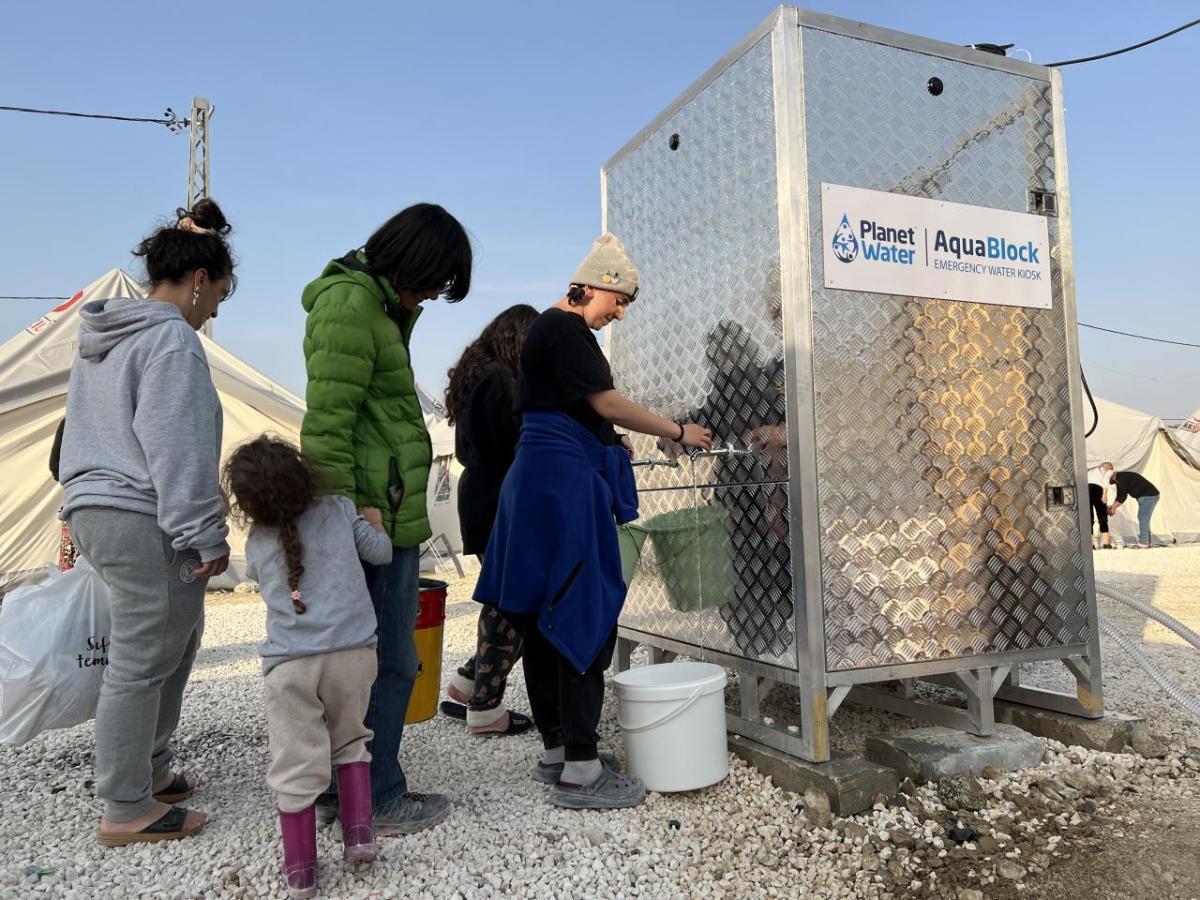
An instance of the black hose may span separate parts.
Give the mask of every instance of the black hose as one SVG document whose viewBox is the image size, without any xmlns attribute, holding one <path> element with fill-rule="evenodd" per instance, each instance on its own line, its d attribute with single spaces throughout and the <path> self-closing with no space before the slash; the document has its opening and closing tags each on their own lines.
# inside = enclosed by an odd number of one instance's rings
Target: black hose
<svg viewBox="0 0 1200 900">
<path fill-rule="evenodd" d="M 1098 426 L 1099 420 L 1099 416 L 1097 407 L 1089 386 L 1082 366 L 1080 366 L 1081 377 L 1083 386 L 1092 409 L 1094 418 L 1093 424 L 1089 430 L 1085 432 L 1085 438 L 1090 437 L 1094 432 Z"/>
</svg>

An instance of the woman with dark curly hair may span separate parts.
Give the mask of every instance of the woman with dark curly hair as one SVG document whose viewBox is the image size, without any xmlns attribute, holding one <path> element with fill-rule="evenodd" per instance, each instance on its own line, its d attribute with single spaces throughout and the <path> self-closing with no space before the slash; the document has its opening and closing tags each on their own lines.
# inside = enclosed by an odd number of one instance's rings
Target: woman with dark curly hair
<svg viewBox="0 0 1200 900">
<path fill-rule="evenodd" d="M 539 311 L 525 304 L 510 307 L 498 315 L 466 349 L 449 373 L 445 397 L 448 422 L 456 427 L 456 456 L 464 468 L 458 487 L 458 508 L 464 552 L 483 558 L 497 512 L 501 486 L 515 455 L 519 432 L 516 377 L 525 338 Z M 509 674 L 521 655 L 521 637 L 495 606 L 482 606 L 478 622 L 477 652 L 452 677 L 446 691 L 454 702 L 446 701 L 440 707 L 444 714 L 466 719 L 471 733 L 484 736 L 522 734 L 533 726 L 532 720 L 524 714 L 507 710 L 502 704 Z"/>
<path fill-rule="evenodd" d="M 193 834 L 207 822 L 204 814 L 174 806 L 191 795 L 197 782 L 172 769 L 171 739 L 179 721 L 182 699 L 203 629 L 203 603 L 207 580 L 227 569 L 229 551 L 224 506 L 218 482 L 223 413 L 197 332 L 233 291 L 235 266 L 225 237 L 231 229 L 217 204 L 206 199 L 146 237 L 133 252 L 143 260 L 151 286 L 148 298 L 103 298 L 82 307 L 78 354 L 71 371 L 57 475 L 65 489 L 61 515 L 81 553 L 87 557 L 112 593 L 111 645 L 96 713 L 95 740 L 96 794 L 106 804 L 97 839 L 104 845 L 170 840 Z"/>
<path fill-rule="evenodd" d="M 357 510 L 346 496 L 322 495 L 318 478 L 295 446 L 265 435 L 238 449 L 225 466 L 224 485 L 235 503 L 234 516 L 251 526 L 246 544 L 247 574 L 258 581 L 267 610 L 267 640 L 261 645 L 271 762 L 266 781 L 276 795 L 283 841 L 285 879 L 292 898 L 316 895 L 316 799 L 329 785 L 332 769 L 336 769 L 345 860 L 368 861 L 375 859 L 368 745 L 372 735 L 363 722 L 377 669 L 375 617 L 360 560 L 386 566 L 393 552 L 378 509 Z"/>
</svg>

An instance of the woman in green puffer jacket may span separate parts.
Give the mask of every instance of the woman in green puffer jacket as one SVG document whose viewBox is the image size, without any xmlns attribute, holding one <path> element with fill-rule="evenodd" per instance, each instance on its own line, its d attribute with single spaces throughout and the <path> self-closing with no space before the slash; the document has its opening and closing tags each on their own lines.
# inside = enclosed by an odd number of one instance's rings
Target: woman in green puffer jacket
<svg viewBox="0 0 1200 900">
<path fill-rule="evenodd" d="M 378 622 L 378 678 L 372 690 L 365 726 L 373 730 L 371 776 L 375 822 L 382 832 L 412 833 L 433 826 L 448 816 L 450 805 L 445 795 L 410 793 L 398 757 L 406 712 L 419 664 L 414 638 L 418 601 L 420 544 L 431 536 L 425 496 L 432 455 L 410 358 L 410 339 L 424 301 L 443 296 L 453 303 L 464 298 L 469 291 L 472 263 L 471 243 L 461 224 L 440 206 L 420 203 L 400 212 L 377 229 L 365 246 L 329 263 L 320 276 L 306 287 L 301 301 L 308 315 L 304 345 L 307 370 L 306 411 L 301 434 L 303 452 L 317 468 L 331 492 L 347 496 L 359 507 L 376 507 L 384 511 L 384 525 L 395 547 L 392 563 L 382 566 L 363 564 Z M 317 804 L 324 818 L 337 808 L 332 788 Z"/>
</svg>

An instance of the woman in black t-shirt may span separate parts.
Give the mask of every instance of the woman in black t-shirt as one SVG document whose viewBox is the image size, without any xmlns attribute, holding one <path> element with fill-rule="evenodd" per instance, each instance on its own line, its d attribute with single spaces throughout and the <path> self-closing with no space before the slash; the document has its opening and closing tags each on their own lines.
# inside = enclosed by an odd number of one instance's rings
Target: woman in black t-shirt
<svg viewBox="0 0 1200 900">
<path fill-rule="evenodd" d="M 593 332 L 622 319 L 638 290 L 638 275 L 619 240 L 605 233 L 578 269 L 566 296 L 533 323 L 521 355 L 518 401 L 524 424 L 516 458 L 502 489 L 499 511 L 475 595 L 479 601 L 500 607 L 524 638 L 524 670 L 532 709 L 546 751 L 532 772 L 535 780 L 555 786 L 548 800 L 558 807 L 581 809 L 624 808 L 641 803 L 646 789 L 639 779 L 623 776 L 598 758 L 596 732 L 605 696 L 603 674 L 611 662 L 618 618 L 625 595 L 614 518 L 622 523 L 636 518 L 636 491 L 628 456 L 619 444 L 613 425 L 704 449 L 711 448 L 711 433 L 700 425 L 674 423 L 633 403 L 615 390 L 611 372 Z"/>
<path fill-rule="evenodd" d="M 529 305 L 516 305 L 504 311 L 486 327 L 450 370 L 445 398 L 448 423 L 455 426 L 456 458 L 465 467 L 458 484 L 458 508 L 464 552 L 482 559 L 495 521 L 502 482 L 515 456 L 519 433 L 516 380 L 521 350 L 530 327 L 539 313 Z M 522 653 L 521 636 L 494 606 L 482 606 L 478 622 L 476 653 L 457 671 L 446 688 L 451 700 L 439 705 L 444 715 L 465 719 L 472 733 L 480 735 L 520 735 L 534 726 L 531 718 L 502 706 L 509 675 Z"/>
</svg>

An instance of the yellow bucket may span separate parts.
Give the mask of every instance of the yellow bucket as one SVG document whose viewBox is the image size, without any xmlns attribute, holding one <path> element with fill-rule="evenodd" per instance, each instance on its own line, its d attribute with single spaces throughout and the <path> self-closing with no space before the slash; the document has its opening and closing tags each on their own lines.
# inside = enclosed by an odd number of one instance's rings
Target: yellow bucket
<svg viewBox="0 0 1200 900">
<path fill-rule="evenodd" d="M 448 586 L 445 582 L 421 577 L 419 585 L 419 611 L 414 635 L 419 661 L 418 673 L 411 696 L 406 716 L 406 725 L 429 720 L 436 714 L 439 695 L 445 608 Z"/>
</svg>

